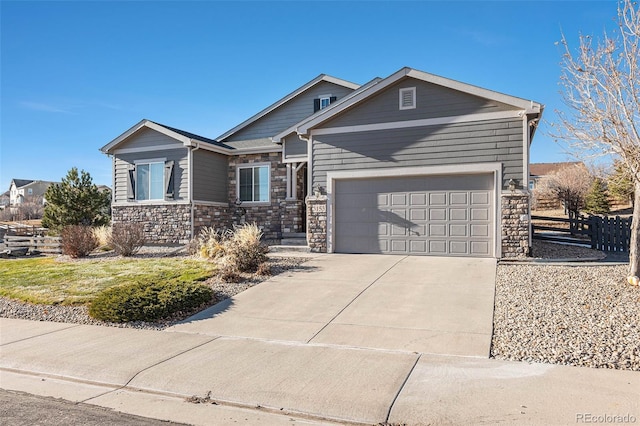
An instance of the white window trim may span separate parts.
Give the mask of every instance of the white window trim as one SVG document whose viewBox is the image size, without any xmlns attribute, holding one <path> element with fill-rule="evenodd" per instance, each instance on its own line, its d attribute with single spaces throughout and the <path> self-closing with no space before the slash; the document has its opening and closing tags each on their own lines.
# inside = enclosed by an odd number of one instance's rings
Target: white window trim
<svg viewBox="0 0 640 426">
<path fill-rule="evenodd" d="M 406 88 L 400 88 L 399 91 L 399 109 L 402 110 L 415 109 L 417 104 L 416 97 L 416 87 L 408 87 Z M 403 94 L 406 92 L 411 92 L 413 101 L 413 104 L 409 106 L 404 106 L 403 103 Z"/>
<path fill-rule="evenodd" d="M 239 202 L 240 196 L 240 171 L 241 169 L 261 167 L 267 167 L 268 173 L 268 188 L 267 193 L 268 197 L 267 201 L 242 201 L 242 205 L 256 206 L 259 205 L 271 205 L 271 163 L 267 162 L 262 162 L 260 163 L 246 163 L 240 164 L 236 166 L 236 198 Z"/>
<path fill-rule="evenodd" d="M 163 172 L 162 174 L 163 184 L 162 188 L 163 196 L 162 198 L 144 199 L 138 199 L 138 190 L 139 186 L 137 181 L 137 175 L 136 177 L 136 183 L 135 188 L 134 201 L 140 203 L 156 203 L 165 199 L 164 194 L 166 186 L 164 175 L 164 166 L 167 160 L 166 158 L 156 158 L 152 159 L 144 159 L 134 160 L 134 165 L 138 166 L 139 165 L 157 163 L 161 163 L 163 166 Z M 149 184 L 149 194 L 151 189 Z M 149 179 L 152 177 L 149 173 Z M 137 174 L 137 168 L 135 172 Z"/>
<path fill-rule="evenodd" d="M 322 110 L 326 108 L 330 105 L 332 95 L 330 94 L 325 94 L 327 95 L 322 95 L 318 96 L 318 98 L 320 102 L 320 110 Z M 322 103 L 323 99 L 326 99 L 328 103 L 327 104 L 325 107 L 322 107 Z"/>
</svg>

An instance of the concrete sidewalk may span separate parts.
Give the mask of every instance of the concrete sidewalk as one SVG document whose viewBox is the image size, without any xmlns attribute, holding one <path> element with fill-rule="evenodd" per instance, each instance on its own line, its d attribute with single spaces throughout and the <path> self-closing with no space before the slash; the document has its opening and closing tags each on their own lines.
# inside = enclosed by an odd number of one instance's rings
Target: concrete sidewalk
<svg viewBox="0 0 640 426">
<path fill-rule="evenodd" d="M 137 415 L 195 424 L 225 424 L 234 421 L 247 424 L 279 424 L 327 422 L 374 424 L 385 422 L 414 425 L 495 423 L 520 424 L 570 424 L 583 415 L 629 415 L 640 421 L 640 374 L 634 372 L 522 363 L 463 357 L 426 355 L 413 353 L 242 338 L 216 337 L 188 334 L 0 319 L 0 387 L 98 405 Z M 220 405 L 188 403 L 184 399 L 194 395 L 204 397 L 209 394 Z"/>
</svg>

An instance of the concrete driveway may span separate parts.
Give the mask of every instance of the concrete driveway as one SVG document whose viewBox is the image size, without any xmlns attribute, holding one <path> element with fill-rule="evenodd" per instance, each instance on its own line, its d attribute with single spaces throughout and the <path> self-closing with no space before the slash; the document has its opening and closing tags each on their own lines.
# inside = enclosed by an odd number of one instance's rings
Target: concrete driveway
<svg viewBox="0 0 640 426">
<path fill-rule="evenodd" d="M 489 357 L 492 327 L 496 263 L 494 259 L 331 254 L 318 256 L 302 265 L 302 269 L 277 276 L 205 311 L 167 330 L 215 336 L 242 337 L 316 344 L 404 351 L 433 354 L 484 357 Z"/>
</svg>

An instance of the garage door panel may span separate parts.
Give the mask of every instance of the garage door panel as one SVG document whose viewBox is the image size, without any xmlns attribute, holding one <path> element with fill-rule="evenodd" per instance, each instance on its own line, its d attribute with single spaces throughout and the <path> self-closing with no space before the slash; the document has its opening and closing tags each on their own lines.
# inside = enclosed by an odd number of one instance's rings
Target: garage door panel
<svg viewBox="0 0 640 426">
<path fill-rule="evenodd" d="M 449 204 L 452 205 L 467 205 L 468 203 L 468 193 L 466 192 L 451 192 L 449 198 Z"/>
<path fill-rule="evenodd" d="M 443 221 L 447 219 L 447 210 L 444 208 L 430 208 L 429 211 L 429 220 L 433 221 L 442 220 L 444 220 Z"/>
<path fill-rule="evenodd" d="M 470 246 L 472 255 L 485 256 L 489 256 L 491 253 L 491 249 L 489 243 L 486 241 L 471 241 L 471 245 Z"/>
<path fill-rule="evenodd" d="M 469 254 L 468 247 L 468 242 L 466 241 L 461 241 L 451 240 L 453 241 L 449 241 L 449 253 L 451 254 L 458 255 L 462 255 Z"/>
<path fill-rule="evenodd" d="M 492 256 L 494 248 L 493 174 L 481 175 L 419 176 L 336 180 L 333 212 L 334 232 L 333 241 L 336 252 L 467 256 Z"/>
<path fill-rule="evenodd" d="M 437 255 L 442 254 L 446 254 L 447 252 L 447 244 L 446 240 L 430 240 L 429 243 L 429 253 Z"/>
<path fill-rule="evenodd" d="M 462 225 L 456 225 L 453 224 L 449 225 L 449 236 L 452 237 L 467 237 L 468 235 L 468 229 L 466 224 Z"/>
<path fill-rule="evenodd" d="M 432 206 L 443 206 L 447 205 L 447 198 L 446 193 L 438 192 L 434 193 L 430 193 L 428 199 L 429 197 L 429 205 Z"/>
<path fill-rule="evenodd" d="M 471 231 L 470 236 L 473 237 L 489 237 L 490 233 L 489 224 L 472 224 L 471 227 Z"/>
<path fill-rule="evenodd" d="M 471 220 L 474 221 L 485 221 L 489 220 L 490 215 L 490 211 L 489 208 L 471 208 Z"/>
<path fill-rule="evenodd" d="M 489 205 L 490 203 L 490 196 L 489 192 L 472 192 L 471 195 L 471 204 L 474 205 Z"/>
<path fill-rule="evenodd" d="M 467 221 L 468 219 L 467 209 L 463 208 L 453 208 L 449 209 L 449 216 L 451 221 Z"/>
</svg>

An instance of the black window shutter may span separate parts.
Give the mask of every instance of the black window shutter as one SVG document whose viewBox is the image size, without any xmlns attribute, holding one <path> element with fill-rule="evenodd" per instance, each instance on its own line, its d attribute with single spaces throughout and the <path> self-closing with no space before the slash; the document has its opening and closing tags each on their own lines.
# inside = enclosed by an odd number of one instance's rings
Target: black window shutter
<svg viewBox="0 0 640 426">
<path fill-rule="evenodd" d="M 129 165 L 128 169 L 127 190 L 127 199 L 130 200 L 134 200 L 135 198 L 135 191 L 136 169 L 135 165 Z"/>
<path fill-rule="evenodd" d="M 314 99 L 314 113 L 320 110 L 320 99 Z"/>
<path fill-rule="evenodd" d="M 337 99 L 337 97 L 335 96 L 331 96 L 330 99 L 330 104 L 336 101 Z"/>
<path fill-rule="evenodd" d="M 165 188 L 165 199 L 169 200 L 170 199 L 174 199 L 174 175 L 173 171 L 174 167 L 174 161 L 165 161 L 164 174 L 164 179 L 166 187 Z"/>
</svg>

